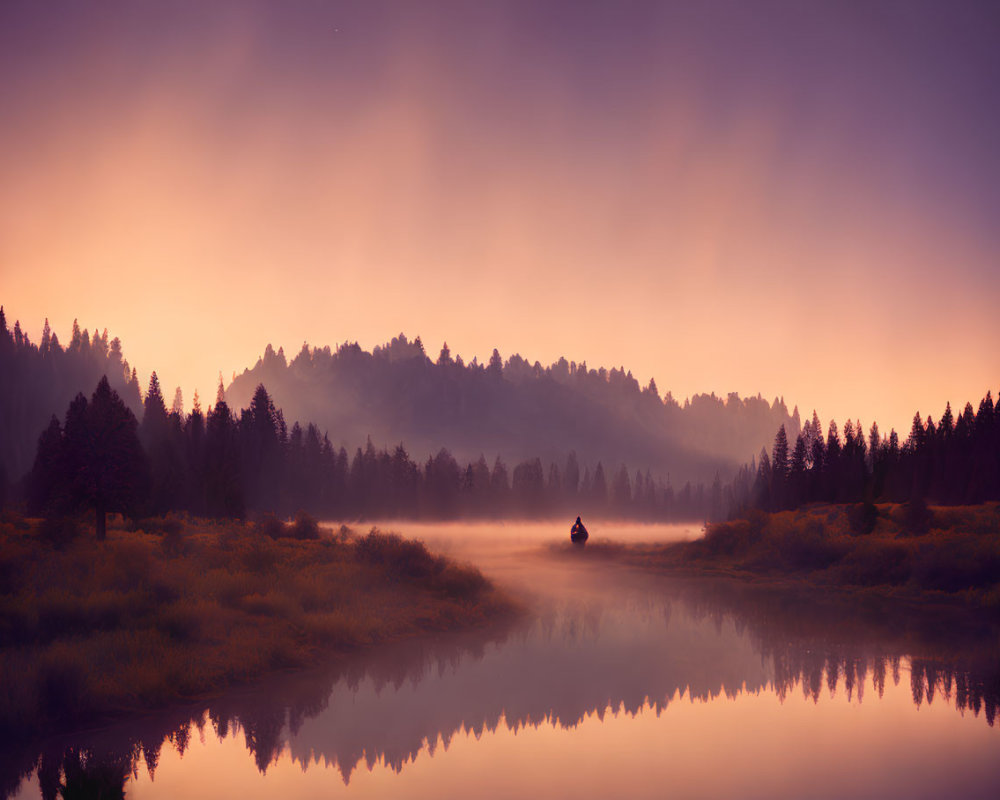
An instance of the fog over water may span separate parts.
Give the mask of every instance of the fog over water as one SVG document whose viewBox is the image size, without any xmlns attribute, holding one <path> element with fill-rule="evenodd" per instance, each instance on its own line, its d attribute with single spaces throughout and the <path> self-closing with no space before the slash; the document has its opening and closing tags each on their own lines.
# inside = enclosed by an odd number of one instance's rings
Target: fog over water
<svg viewBox="0 0 1000 800">
<path fill-rule="evenodd" d="M 481 565 L 487 574 L 525 602 L 530 612 L 518 621 L 491 629 L 399 642 L 307 672 L 290 673 L 199 705 L 55 741 L 24 755 L 18 797 L 54 796 L 40 791 L 60 779 L 59 764 L 107 765 L 131 798 L 186 796 L 297 797 L 663 797 L 995 797 L 1000 788 L 1000 731 L 995 724 L 998 690 L 995 630 L 943 631 L 930 624 L 912 628 L 871 607 L 849 615 L 819 600 L 813 603 L 636 571 L 561 544 L 570 526 L 493 524 L 416 525 L 398 522 L 384 526 Z M 697 526 L 627 526 L 588 520 L 592 541 L 662 541 L 697 536 Z M 4 785 L 11 786 L 13 764 L 4 762 Z M 31 768 L 41 749 L 43 770 Z"/>
</svg>

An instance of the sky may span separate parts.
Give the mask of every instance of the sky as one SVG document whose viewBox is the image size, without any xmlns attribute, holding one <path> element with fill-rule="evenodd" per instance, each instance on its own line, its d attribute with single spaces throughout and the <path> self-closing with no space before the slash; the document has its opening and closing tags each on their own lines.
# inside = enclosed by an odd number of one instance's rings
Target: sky
<svg viewBox="0 0 1000 800">
<path fill-rule="evenodd" d="M 65 343 L 74 320 L 120 337 L 144 384 L 155 368 L 169 398 L 179 384 L 189 405 L 194 389 L 211 400 L 218 379 L 252 366 L 269 342 L 293 355 L 303 346 L 357 341 L 368 350 L 400 333 L 420 337 L 433 358 L 444 341 L 466 361 L 516 353 L 547 365 L 562 356 L 592 366 L 622 366 L 680 399 L 699 393 L 781 396 L 804 413 L 908 430 L 914 411 L 935 415 L 1000 387 L 1000 147 L 1000 7 L 994 2 L 815 2 L 321 2 L 5 2 L 0 15 L 0 302 L 37 342 L 45 317 Z"/>
</svg>

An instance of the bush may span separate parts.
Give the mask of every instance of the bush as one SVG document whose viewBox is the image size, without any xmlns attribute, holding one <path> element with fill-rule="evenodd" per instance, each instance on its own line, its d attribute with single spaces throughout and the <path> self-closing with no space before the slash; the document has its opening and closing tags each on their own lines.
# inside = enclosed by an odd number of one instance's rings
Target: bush
<svg viewBox="0 0 1000 800">
<path fill-rule="evenodd" d="M 832 541 L 827 535 L 823 524 L 817 520 L 811 520 L 799 529 L 793 529 L 785 533 L 780 542 L 780 557 L 785 566 L 794 569 L 823 569 L 835 563 L 843 557 L 847 551 L 846 545 Z"/>
<path fill-rule="evenodd" d="M 40 539 L 47 544 L 58 550 L 63 550 L 79 537 L 81 532 L 79 523 L 74 518 L 64 517 L 54 517 L 44 519 L 39 528 L 38 534 Z"/>
<path fill-rule="evenodd" d="M 201 637 L 204 608 L 189 602 L 174 602 L 166 607 L 159 610 L 155 620 L 156 627 L 172 639 L 178 641 L 196 641 Z"/>
<path fill-rule="evenodd" d="M 860 543 L 852 549 L 836 568 L 837 577 L 841 583 L 861 586 L 902 585 L 909 579 L 911 571 L 909 548 L 898 542 L 874 539 Z"/>
<path fill-rule="evenodd" d="M 1000 555 L 992 544 L 985 544 L 981 541 L 965 539 L 942 542 L 928 542 L 921 545 L 915 557 L 912 578 L 920 588 L 950 592 L 957 592 L 972 588 L 986 588 L 1000 581 Z"/>
<path fill-rule="evenodd" d="M 450 564 L 434 579 L 434 586 L 440 590 L 448 597 L 457 600 L 475 600 L 489 586 L 488 582 L 479 570 L 470 566 L 466 567 Z"/>
<path fill-rule="evenodd" d="M 367 563 L 386 567 L 391 574 L 398 577 L 414 578 L 425 577 L 441 570 L 442 564 L 429 553 L 422 542 L 404 539 L 396 534 L 384 533 L 373 527 L 368 534 L 357 541 L 356 552 L 358 559 Z"/>
<path fill-rule="evenodd" d="M 164 534 L 161 545 L 165 555 L 177 557 L 186 554 L 189 550 L 189 545 L 179 525 L 176 530 L 168 531 Z"/>
<path fill-rule="evenodd" d="M 922 497 L 916 497 L 904 507 L 902 525 L 904 531 L 912 535 L 924 535 L 930 530 L 933 520 L 933 513 Z"/>
<path fill-rule="evenodd" d="M 705 548 L 711 555 L 733 555 L 746 553 L 762 540 L 765 526 L 767 522 L 767 514 L 756 509 L 749 511 L 744 519 L 738 519 L 727 522 L 714 523 L 708 526 L 704 539 Z"/>
<path fill-rule="evenodd" d="M 181 532 L 183 526 L 179 520 L 172 517 L 152 517 L 135 521 L 131 521 L 125 528 L 131 531 L 142 530 L 150 534 L 158 534 L 163 535 L 176 534 Z"/>
<path fill-rule="evenodd" d="M 294 522 L 287 528 L 287 534 L 293 538 L 303 540 L 315 540 L 320 538 L 319 527 L 317 521 L 307 513 L 301 510 L 296 513 Z"/>
<path fill-rule="evenodd" d="M 272 539 L 278 539 L 286 536 L 285 524 L 273 514 L 268 513 L 261 516 L 257 526 L 259 532 L 264 535 Z"/>
<path fill-rule="evenodd" d="M 875 505 L 870 501 L 866 501 L 862 503 L 853 505 L 848 508 L 847 515 L 849 527 L 852 534 L 857 535 L 869 535 L 874 531 L 878 517 L 878 511 Z"/>
<path fill-rule="evenodd" d="M 261 539 L 252 542 L 250 546 L 242 553 L 242 560 L 246 569 L 255 574 L 260 575 L 272 572 L 276 569 L 278 561 L 278 555 L 273 546 L 265 540 Z"/>
</svg>

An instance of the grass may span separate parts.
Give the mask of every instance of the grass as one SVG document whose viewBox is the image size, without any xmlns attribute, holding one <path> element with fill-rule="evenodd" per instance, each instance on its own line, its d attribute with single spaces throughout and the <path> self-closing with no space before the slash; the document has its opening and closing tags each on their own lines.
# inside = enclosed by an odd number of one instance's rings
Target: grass
<svg viewBox="0 0 1000 800">
<path fill-rule="evenodd" d="M 605 554 L 640 566 L 682 574 L 724 576 L 749 579 L 765 585 L 833 588 L 913 600 L 963 604 L 1000 615 L 1000 503 L 961 507 L 928 507 L 891 504 L 870 505 L 813 505 L 798 510 L 773 513 L 752 512 L 744 518 L 708 525 L 705 536 L 695 541 L 655 547 L 627 547 Z"/>
<path fill-rule="evenodd" d="M 276 670 L 315 663 L 322 657 L 420 633 L 475 626 L 515 610 L 474 567 L 459 565 L 428 552 L 422 543 L 374 530 L 361 537 L 344 528 L 334 535 L 302 514 L 290 525 L 268 517 L 256 523 L 216 522 L 178 517 L 109 527 L 107 542 L 97 543 L 93 530 L 76 521 L 31 521 L 8 515 L 0 521 L 0 739 L 46 733 L 141 709 L 201 696 Z"/>
</svg>

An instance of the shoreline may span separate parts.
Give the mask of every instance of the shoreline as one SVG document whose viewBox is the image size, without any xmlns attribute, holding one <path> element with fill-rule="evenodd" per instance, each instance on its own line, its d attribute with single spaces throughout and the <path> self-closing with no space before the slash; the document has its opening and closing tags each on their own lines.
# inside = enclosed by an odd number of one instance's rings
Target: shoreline
<svg viewBox="0 0 1000 800">
<path fill-rule="evenodd" d="M 938 608 L 979 614 L 1000 620 L 1000 504 L 988 503 L 976 506 L 930 508 L 925 530 L 914 531 L 907 526 L 907 507 L 897 504 L 880 504 L 871 531 L 852 530 L 851 504 L 815 504 L 793 511 L 752 513 L 745 518 L 709 525 L 703 538 L 657 545 L 594 542 L 581 554 L 584 558 L 613 560 L 652 573 L 693 580 L 725 581 L 764 591 L 809 594 L 835 594 L 845 601 L 880 601 L 921 609 Z"/>
<path fill-rule="evenodd" d="M 311 520 L 285 525 L 270 517 L 257 524 L 178 517 L 140 521 L 134 531 L 119 522 L 109 526 L 107 542 L 96 542 L 93 530 L 68 520 L 59 526 L 8 515 L 0 519 L 0 723 L 0 741 L 49 738 L 77 731 L 97 730 L 129 717 L 207 701 L 258 681 L 344 659 L 405 639 L 483 629 L 517 617 L 524 610 L 473 567 L 430 553 L 422 543 L 374 530 L 362 537 L 344 528 L 337 534 L 319 530 Z"/>
</svg>

